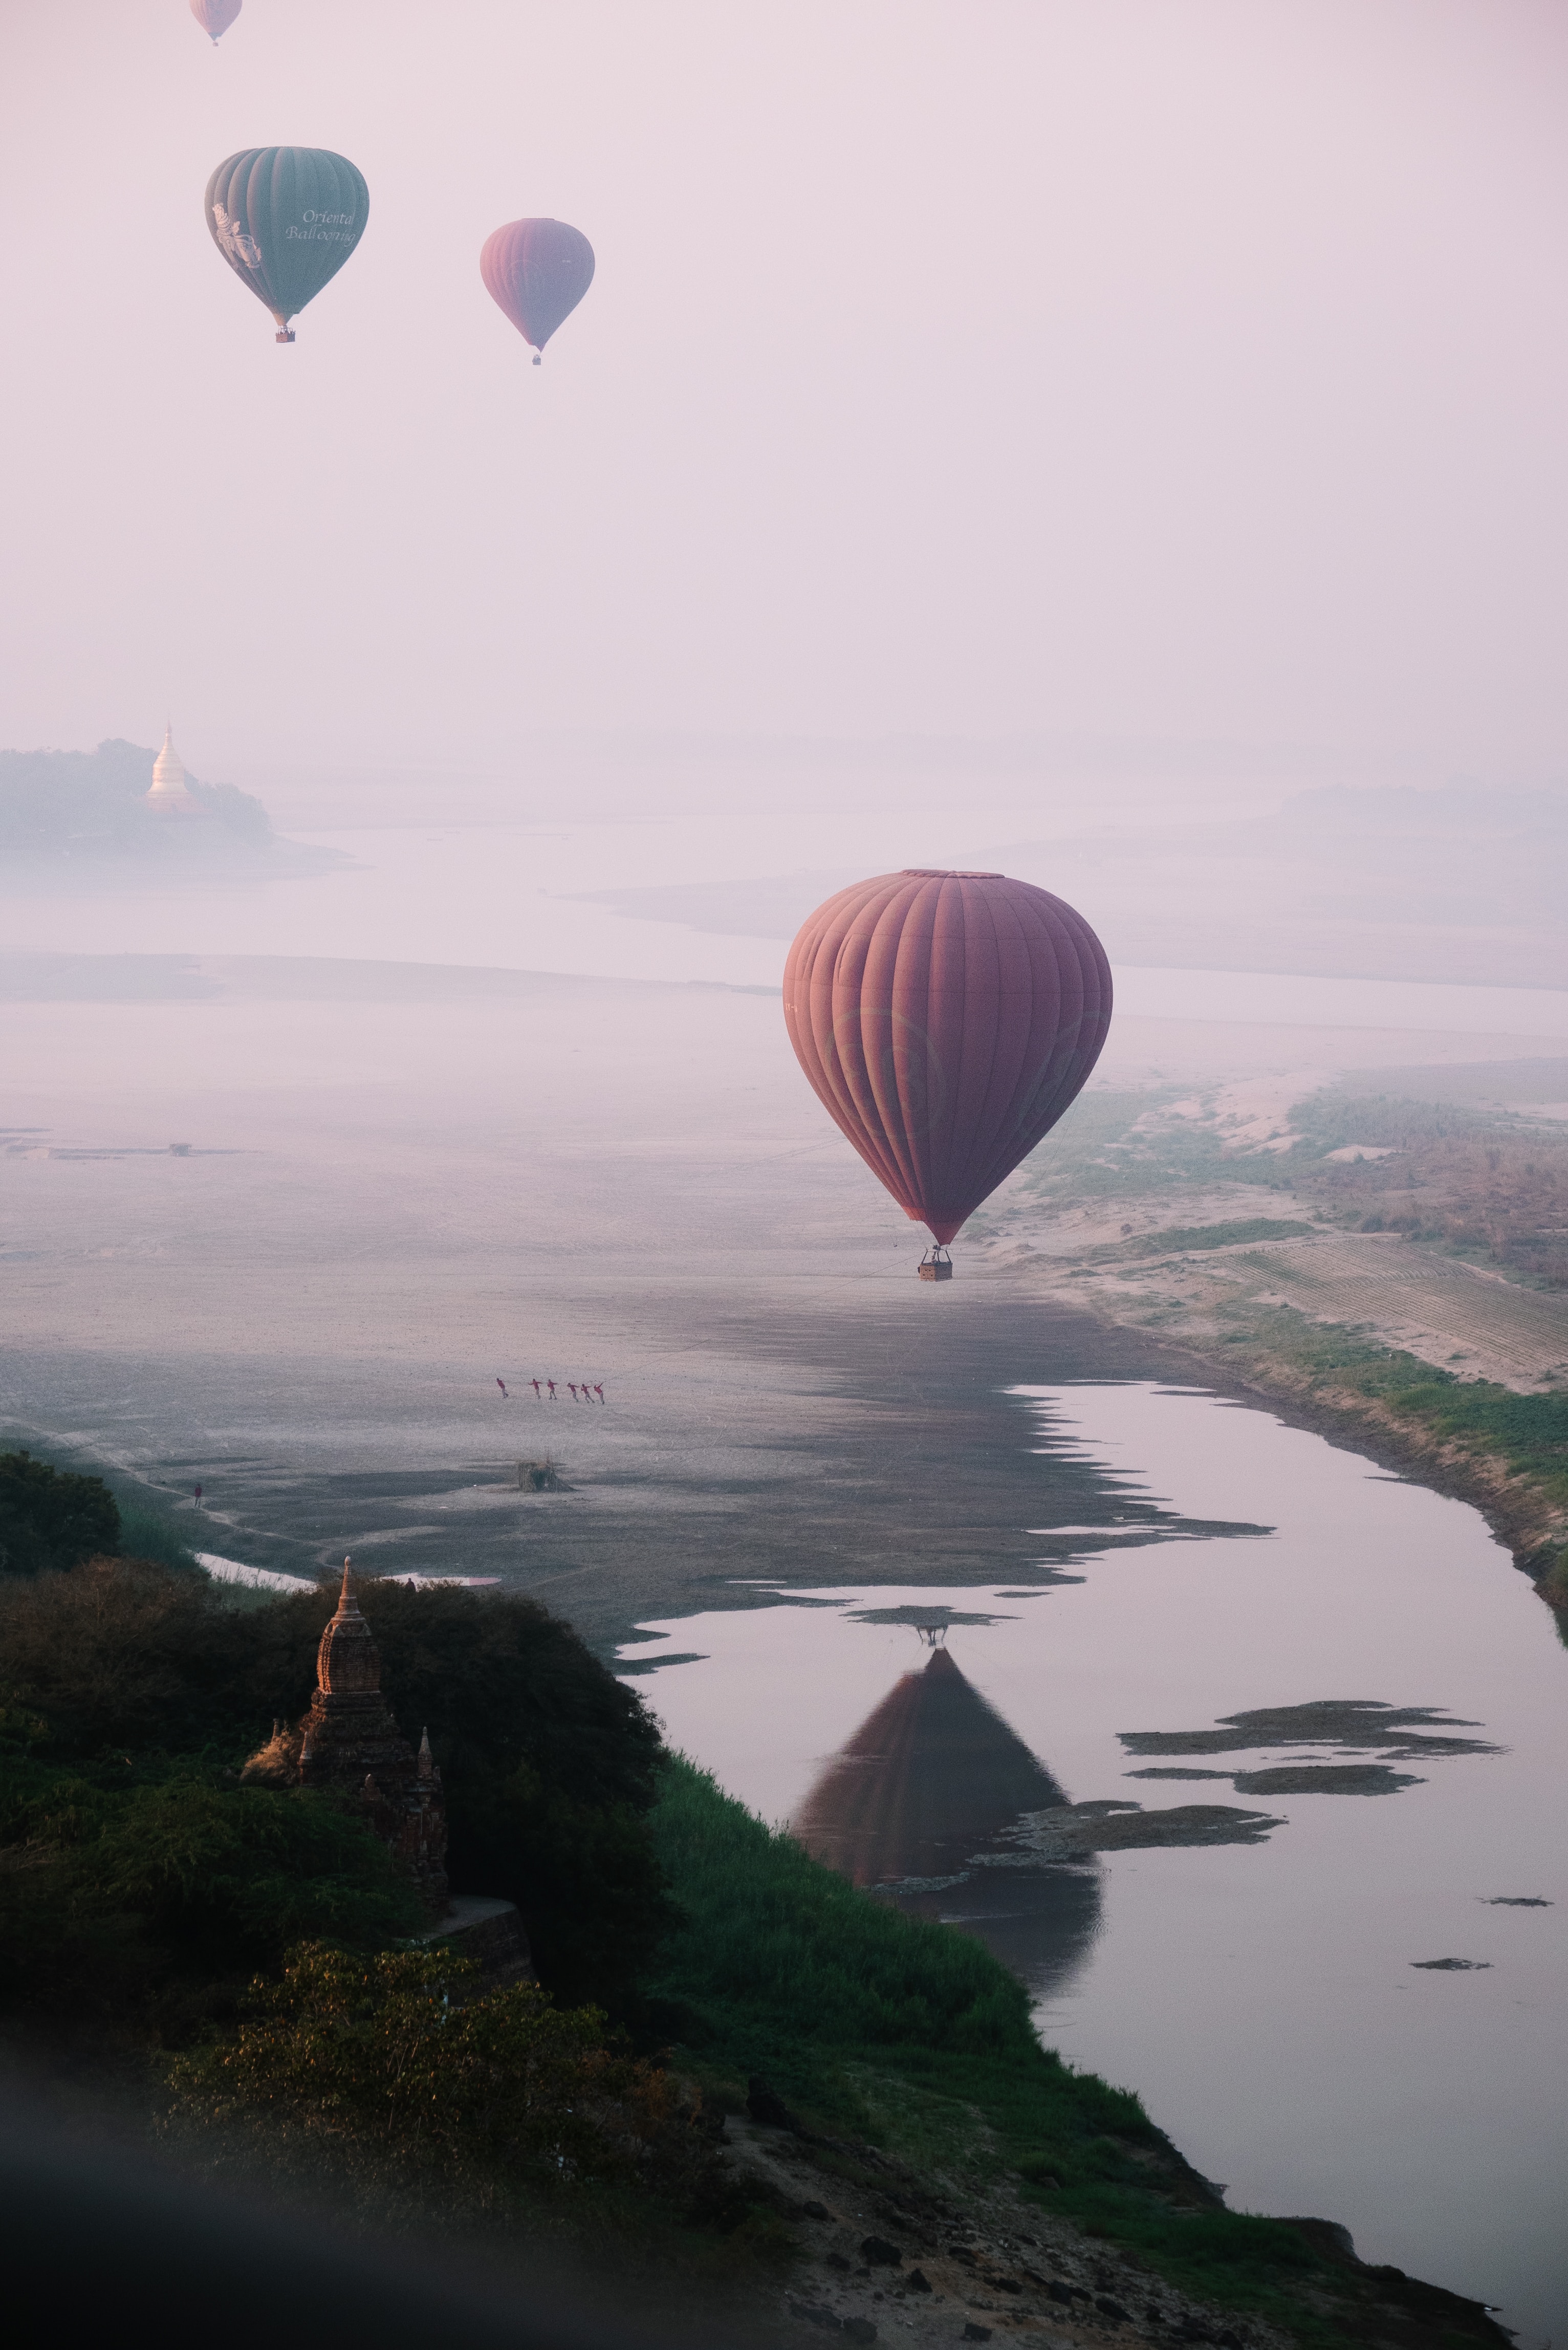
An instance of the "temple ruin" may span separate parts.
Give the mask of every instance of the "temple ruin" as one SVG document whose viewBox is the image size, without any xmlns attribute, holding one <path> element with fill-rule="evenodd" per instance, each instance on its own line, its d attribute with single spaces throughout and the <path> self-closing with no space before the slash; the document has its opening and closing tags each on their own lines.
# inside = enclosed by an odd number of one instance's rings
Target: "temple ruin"
<svg viewBox="0 0 1568 2350">
<path fill-rule="evenodd" d="M 405 1739 L 380 1688 L 380 1657 L 354 1593 L 351 1562 L 346 1558 L 339 1606 L 323 1632 L 317 1653 L 317 1685 L 307 1714 L 292 1731 L 276 1724 L 272 1741 L 249 1760 L 243 1774 L 246 1781 L 317 1788 L 361 1817 L 417 1883 L 433 1918 L 450 1910 L 446 1869 L 447 1825 L 441 1776 L 425 1731 L 417 1754 Z"/>
</svg>

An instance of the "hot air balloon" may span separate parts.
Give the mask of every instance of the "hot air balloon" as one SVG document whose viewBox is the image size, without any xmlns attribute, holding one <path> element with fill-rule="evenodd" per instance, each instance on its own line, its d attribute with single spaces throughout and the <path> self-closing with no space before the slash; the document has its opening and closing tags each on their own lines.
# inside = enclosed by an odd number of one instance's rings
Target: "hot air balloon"
<svg viewBox="0 0 1568 2350">
<path fill-rule="evenodd" d="M 540 365 L 544 345 L 585 296 L 595 274 L 595 255 L 587 238 L 574 227 L 550 218 L 516 221 L 495 230 L 485 241 L 480 255 L 481 274 L 487 291 L 535 350 L 534 365 Z"/>
<path fill-rule="evenodd" d="M 190 0 L 191 11 L 195 19 L 211 36 L 213 46 L 217 46 L 220 36 L 234 22 L 241 11 L 243 0 Z"/>
<path fill-rule="evenodd" d="M 1064 1114 L 1090 1075 L 1106 1037 L 1111 1010 L 1111 976 L 1103 947 L 1081 915 L 1049 892 L 999 874 L 912 868 L 855 884 L 832 897 L 805 921 L 788 952 L 783 991 L 785 1021 L 797 1058 L 827 1112 L 912 1221 L 926 1222 L 939 1245 L 920 1269 L 926 1279 L 949 1274 L 945 1248 L 972 1212 Z"/>
<path fill-rule="evenodd" d="M 278 325 L 277 342 L 294 343 L 288 323 L 337 272 L 356 249 L 368 218 L 368 187 L 354 164 L 330 151 L 291 147 L 270 147 L 240 151 L 225 160 L 210 177 L 205 196 L 206 220 L 214 242 L 236 275 L 271 311 Z"/>
</svg>

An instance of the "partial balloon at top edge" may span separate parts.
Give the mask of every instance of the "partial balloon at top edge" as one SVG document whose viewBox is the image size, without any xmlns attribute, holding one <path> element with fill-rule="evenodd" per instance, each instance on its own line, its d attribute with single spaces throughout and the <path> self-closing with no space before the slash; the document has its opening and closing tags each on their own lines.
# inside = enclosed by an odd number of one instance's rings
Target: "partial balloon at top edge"
<svg viewBox="0 0 1568 2350">
<path fill-rule="evenodd" d="M 220 37 L 234 23 L 241 12 L 243 0 L 190 0 L 191 13 L 216 47 Z"/>
</svg>

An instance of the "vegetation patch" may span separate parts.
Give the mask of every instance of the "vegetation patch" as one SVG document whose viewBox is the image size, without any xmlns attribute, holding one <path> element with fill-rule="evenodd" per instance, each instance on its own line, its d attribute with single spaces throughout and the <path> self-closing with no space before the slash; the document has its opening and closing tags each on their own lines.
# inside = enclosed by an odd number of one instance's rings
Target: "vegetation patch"
<svg viewBox="0 0 1568 2350">
<path fill-rule="evenodd" d="M 1156 1255 L 1188 1251 L 1213 1250 L 1244 1243 L 1291 1239 L 1310 1235 L 1322 1228 L 1304 1221 L 1258 1217 L 1193 1227 L 1174 1227 L 1141 1235 L 1131 1244 L 1139 1255 Z"/>
<path fill-rule="evenodd" d="M 1297 1180 L 1326 1208 L 1364 1231 L 1390 1231 L 1438 1243 L 1454 1253 L 1490 1263 L 1544 1287 L 1568 1287 L 1568 1138 L 1507 1112 L 1485 1116 L 1454 1106 L 1350 1093 L 1331 1087 L 1292 1108 L 1291 1122 L 1301 1139 L 1286 1161 Z M 1360 1144 L 1389 1152 L 1376 1160 L 1328 1164 L 1329 1152 Z M 1316 1162 L 1309 1169 L 1297 1167 L 1303 1157 Z"/>
<path fill-rule="evenodd" d="M 1495 1460 L 1516 1476 L 1528 1479 L 1555 1505 L 1568 1505 L 1568 1394 L 1520 1394 L 1493 1381 L 1460 1378 L 1404 1350 L 1379 1343 L 1362 1329 L 1316 1324 L 1288 1307 L 1256 1310 L 1247 1331 L 1235 1334 L 1235 1343 L 1253 1345 L 1261 1358 L 1268 1357 L 1297 1373 L 1308 1394 L 1320 1390 L 1354 1397 L 1378 1406 L 1442 1441 Z"/>
<path fill-rule="evenodd" d="M 112 1995 L 142 2003 L 203 1968 L 244 1963 L 303 1933 L 360 1933 L 341 1897 L 302 1893 L 286 1862 L 273 1881 L 273 1920 L 263 1931 L 261 1891 L 245 1894 L 245 1931 L 215 1942 L 206 1919 L 228 1898 L 222 1842 L 292 1835 L 301 1874 L 333 1877 L 323 1855 L 306 1852 L 313 1800 L 298 1790 L 275 1794 L 238 1785 L 240 1764 L 268 1738 L 275 1718 L 303 1713 L 315 1683 L 316 1650 L 335 1596 L 311 1590 L 236 1614 L 202 1578 L 109 1557 L 62 1574 L 0 1583 L 0 1696 L 13 1731 L 5 1768 L 10 1864 L 24 1872 L 43 1866 L 85 1938 L 78 1976 L 109 1937 L 122 1887 L 117 1838 L 135 1836 L 125 1805 L 136 1790 L 161 1790 L 152 1809 L 168 1824 L 182 1804 L 192 1837 L 185 1907 L 140 1894 L 126 1914 L 141 1921 L 129 1940 L 149 1956 Z M 457 1887 L 515 1900 L 525 1915 L 541 1978 L 563 2000 L 634 2011 L 638 1979 L 671 1913 L 649 1826 L 661 1744 L 647 1710 L 558 1619 L 525 1598 L 368 1582 L 358 1595 L 382 1655 L 383 1684 L 394 1711 L 415 1739 L 426 1725 L 445 1782 L 451 1827 L 449 1867 Z M 357 1826 L 334 1867 L 360 1881 Z M 44 1996 L 19 1926 L 13 1962 Z M 366 1887 L 383 1882 L 365 1857 Z"/>
<path fill-rule="evenodd" d="M 875 1903 L 662 1750 L 649 1714 L 564 1626 L 528 1600 L 381 1582 L 362 1587 L 392 1706 L 410 1731 L 427 1722 L 445 1778 L 455 1885 L 518 1899 L 545 1982 L 487 1991 L 449 1950 L 409 1947 L 417 1905 L 378 1838 L 321 1794 L 241 1784 L 238 1766 L 279 1714 L 303 1710 L 332 1595 L 307 1591 L 236 1616 L 201 1578 L 103 1556 L 0 1586 L 0 1967 L 10 2018 L 83 2049 L 140 2049 L 173 2132 L 203 2167 L 312 2181 L 362 2220 L 555 2227 L 603 2236 L 611 2266 L 654 2244 L 668 2284 L 794 2257 L 776 2192 L 720 2157 L 713 2108 L 741 2105 L 759 2074 L 825 2168 L 874 2179 L 878 2158 L 1056 2216 L 1212 2303 L 1272 2318 L 1312 2349 L 1371 2339 L 1383 2303 L 1427 2291 L 1345 2264 L 1291 2225 L 1229 2212 L 1127 2093 L 1064 2064 L 1036 2040 L 1023 1986 L 975 1939 Z M 1439 2295 L 1455 2343 L 1500 2341 L 1482 2317 Z"/>
<path fill-rule="evenodd" d="M 610 2039 L 600 2010 L 559 2010 L 537 1985 L 521 1982 L 481 1996 L 474 1968 L 445 1952 L 400 1950 L 359 1957 L 315 1942 L 293 1951 L 279 1976 L 252 1984 L 235 2033 L 174 2060 L 170 2069 L 174 2122 L 261 2137 L 270 2160 L 294 2143 L 311 2154 L 346 2154 L 354 2171 L 459 2188 L 480 2208 L 493 2207 L 507 2186 L 556 2189 L 579 2178 L 635 2177 L 641 2158 L 670 2122 L 677 2100 L 668 2074 Z"/>
<path fill-rule="evenodd" d="M 119 1548 L 120 1516 L 111 1493 L 99 1477 L 60 1471 L 24 1450 L 0 1454 L 0 1575 L 27 1576 L 70 1568 L 97 1553 L 114 1553 Z"/>
<path fill-rule="evenodd" d="M 374 1947 L 421 1924 L 419 1902 L 379 1841 L 322 1798 L 305 1790 L 286 1795 L 223 1784 L 190 1763 L 161 1774 L 124 1760 L 118 1786 L 108 1757 L 95 1771 L 57 1767 L 17 1754 L 14 1715 L 0 1754 L 0 1874 L 5 1883 L 0 1930 L 0 1997 L 11 2013 L 141 2028 L 156 2044 L 178 2041 L 229 2010 L 247 1970 L 277 1961 L 300 1935 L 330 1935 L 351 1946 Z"/>
<path fill-rule="evenodd" d="M 170 1505 L 141 1485 L 99 1473 L 80 1473 L 24 1448 L 0 1452 L 0 1577 L 69 1569 L 95 1555 L 124 1555 L 153 1560 L 178 1571 L 198 1573 L 197 1561 Z"/>
<path fill-rule="evenodd" d="M 1402 2288 L 1327 2255 L 1293 2224 L 1230 2212 L 1148 2118 L 1136 2096 L 1065 2065 L 1035 2037 L 1023 1985 L 976 1940 L 878 1904 L 809 1859 L 783 1831 L 771 1830 L 686 1761 L 667 1762 L 655 1825 L 659 1849 L 684 1918 L 664 1945 L 649 1985 L 653 2018 L 677 2043 L 677 2057 L 736 2105 L 749 2078 L 763 2074 L 820 2140 L 848 2132 L 944 2180 L 1006 2181 L 1025 2200 L 1135 2255 L 1188 2293 L 1269 2318 L 1306 2345 L 1369 2340 Z M 1503 2339 L 1479 2311 L 1459 2323 L 1454 2344 Z"/>
<path fill-rule="evenodd" d="M 1021 1186 L 1024 1197 L 1064 1205 L 1089 1199 L 1134 1201 L 1178 1185 L 1251 1184 L 1266 1190 L 1291 1191 L 1296 1180 L 1282 1158 L 1268 1150 L 1239 1152 L 1230 1147 L 1212 1118 L 1173 1112 L 1171 1092 L 1093 1092 L 1080 1096 L 1058 1128 L 1028 1160 Z"/>
</svg>

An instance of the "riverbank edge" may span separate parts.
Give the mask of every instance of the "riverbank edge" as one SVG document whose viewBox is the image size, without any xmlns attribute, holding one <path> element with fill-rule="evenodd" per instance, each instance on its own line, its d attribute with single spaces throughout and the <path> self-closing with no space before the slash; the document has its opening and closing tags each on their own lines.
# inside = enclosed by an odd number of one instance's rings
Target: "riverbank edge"
<svg viewBox="0 0 1568 2350">
<path fill-rule="evenodd" d="M 1199 1371 L 1205 1383 L 1238 1400 L 1264 1403 L 1290 1425 L 1321 1436 L 1338 1449 L 1355 1451 L 1443 1494 L 1476 1508 L 1543 1602 L 1553 1610 L 1568 1639 L 1568 1510 L 1536 1477 L 1516 1469 L 1481 1440 L 1448 1437 L 1407 1412 L 1284 1357 L 1260 1343 L 1241 1368 L 1236 1358 L 1236 1342 L 1149 1333 L 1151 1350 Z M 1096 1318 L 1124 1334 L 1137 1326 L 1103 1314 Z M 1344 1326 L 1324 1326 L 1324 1336 L 1352 1336 Z"/>
<path fill-rule="evenodd" d="M 919 2297 L 934 2287 L 958 2322 L 1023 2329 L 1058 2350 L 1109 2344 L 1210 2343 L 1223 2350 L 1456 2350 L 1510 2339 L 1481 2302 L 1356 2256 L 1348 2230 L 1326 2220 L 1231 2211 L 1130 2092 L 1066 2064 L 1039 2040 L 1020 1986 L 1003 1963 L 961 1936 L 944 1963 L 998 1987 L 992 2032 L 928 2030 L 918 2043 L 889 2025 L 955 1929 L 914 1922 L 875 1903 L 759 1818 L 684 1757 L 670 1757 L 654 1822 L 683 1919 L 649 1983 L 676 2063 L 734 2123 L 742 2168 L 794 2166 L 794 2179 L 781 2178 L 794 2255 L 789 2288 L 815 2296 L 796 2315 L 841 2332 L 884 2300 L 901 2330 L 932 2311 Z M 850 2016 L 886 1993 L 881 2031 L 857 2030 Z M 884 2252 L 855 2260 L 855 2240 L 867 2224 L 888 2241 Z M 925 2278 L 908 2299 L 899 2245 Z M 853 1991 L 836 1997 L 825 1971 L 837 1966 Z M 805 2172 L 817 2173 L 818 2192 L 800 2201 Z"/>
</svg>

